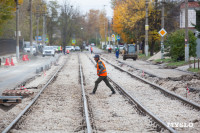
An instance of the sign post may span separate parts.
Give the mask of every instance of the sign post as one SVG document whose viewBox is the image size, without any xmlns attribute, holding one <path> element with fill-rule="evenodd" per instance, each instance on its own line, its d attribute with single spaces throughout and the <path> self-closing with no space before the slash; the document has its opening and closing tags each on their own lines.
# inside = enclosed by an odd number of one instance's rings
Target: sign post
<svg viewBox="0 0 200 133">
<path fill-rule="evenodd" d="M 167 33 L 165 29 L 163 27 L 159 32 L 159 33 L 161 36 L 162 37 L 161 42 L 161 59 L 163 59 L 164 53 L 164 46 L 163 41 L 164 43 L 164 37 Z"/>
</svg>

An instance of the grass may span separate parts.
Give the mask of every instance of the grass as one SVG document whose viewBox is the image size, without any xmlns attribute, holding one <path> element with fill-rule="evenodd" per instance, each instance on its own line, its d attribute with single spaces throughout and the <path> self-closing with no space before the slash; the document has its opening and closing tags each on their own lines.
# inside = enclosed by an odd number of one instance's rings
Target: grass
<svg viewBox="0 0 200 133">
<path fill-rule="evenodd" d="M 159 62 L 164 63 L 166 63 L 167 67 L 168 66 L 176 67 L 190 64 L 190 62 L 180 61 L 175 61 L 169 58 L 167 59 L 160 59 L 153 61 L 157 63 Z"/>
<path fill-rule="evenodd" d="M 145 54 L 139 53 L 138 55 L 138 59 L 144 60 L 148 60 L 151 56 L 146 56 Z"/>
<path fill-rule="evenodd" d="M 191 68 L 189 68 L 188 71 L 200 73 L 200 69 L 196 68 L 197 69 Z"/>
<path fill-rule="evenodd" d="M 156 64 L 158 62 L 163 62 L 167 63 L 172 62 L 172 59 L 168 58 L 170 59 L 159 59 L 155 60 Z"/>
<path fill-rule="evenodd" d="M 169 63 L 168 62 L 167 66 L 177 66 L 178 67 L 179 66 L 188 65 L 189 63 L 190 62 L 180 61 L 177 62 L 174 61 Z"/>
</svg>

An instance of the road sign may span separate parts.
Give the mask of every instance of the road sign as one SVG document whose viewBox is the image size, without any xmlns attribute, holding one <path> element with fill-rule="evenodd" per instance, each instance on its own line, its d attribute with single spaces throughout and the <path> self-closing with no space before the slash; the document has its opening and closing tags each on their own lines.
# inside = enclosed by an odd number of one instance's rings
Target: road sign
<svg viewBox="0 0 200 133">
<path fill-rule="evenodd" d="M 115 42 L 115 34 L 112 34 L 112 41 Z"/>
<path fill-rule="evenodd" d="M 115 34 L 112 34 L 112 38 L 115 38 Z"/>
<path fill-rule="evenodd" d="M 47 39 L 46 37 L 45 42 L 49 43 L 47 42 L 49 41 L 48 38 Z"/>
<path fill-rule="evenodd" d="M 168 33 L 166 31 L 163 27 L 159 32 L 159 34 L 163 37 Z"/>
<path fill-rule="evenodd" d="M 77 40 L 72 40 L 72 44 L 75 45 L 76 41 Z"/>
<path fill-rule="evenodd" d="M 38 40 L 38 41 L 42 41 L 42 37 L 40 36 L 36 37 L 38 36 L 35 36 L 35 40 L 39 39 Z"/>
<path fill-rule="evenodd" d="M 149 25 L 145 25 L 145 30 L 149 30 Z"/>
<path fill-rule="evenodd" d="M 120 40 L 120 36 L 118 34 L 117 39 L 119 42 Z"/>
</svg>

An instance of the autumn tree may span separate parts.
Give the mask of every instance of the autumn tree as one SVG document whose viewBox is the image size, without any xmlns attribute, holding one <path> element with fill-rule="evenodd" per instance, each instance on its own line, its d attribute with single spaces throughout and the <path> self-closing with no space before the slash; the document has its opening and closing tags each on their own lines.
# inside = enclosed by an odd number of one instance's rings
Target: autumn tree
<svg viewBox="0 0 200 133">
<path fill-rule="evenodd" d="M 107 30 L 105 29 L 108 29 L 108 19 L 107 19 L 105 11 L 104 10 L 100 12 L 99 19 L 99 33 L 102 41 L 106 41 L 106 38 L 105 37 L 107 33 Z"/>
<path fill-rule="evenodd" d="M 13 15 L 16 8 L 15 9 L 16 5 L 16 4 L 14 0 L 1 0 L 0 3 L 0 34 L 2 33 L 2 29 L 8 21 L 8 20 L 12 19 L 14 15 Z"/>
</svg>

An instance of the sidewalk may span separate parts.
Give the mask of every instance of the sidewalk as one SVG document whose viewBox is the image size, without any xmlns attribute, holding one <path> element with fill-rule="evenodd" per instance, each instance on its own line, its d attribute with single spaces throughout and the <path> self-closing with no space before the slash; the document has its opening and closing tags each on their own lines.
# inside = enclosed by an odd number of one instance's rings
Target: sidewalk
<svg viewBox="0 0 200 133">
<path fill-rule="evenodd" d="M 50 56 L 44 57 L 40 56 L 42 55 L 30 57 L 30 61 L 20 61 L 14 66 L 1 66 L 0 69 L 0 96 L 4 90 L 7 89 L 12 89 L 17 86 L 19 85 L 26 80 L 30 78 L 35 76 L 36 74 L 36 69 L 43 67 L 44 69 L 45 65 L 49 64 L 57 59 L 58 59 L 59 55 L 58 54 L 54 57 Z"/>
</svg>

